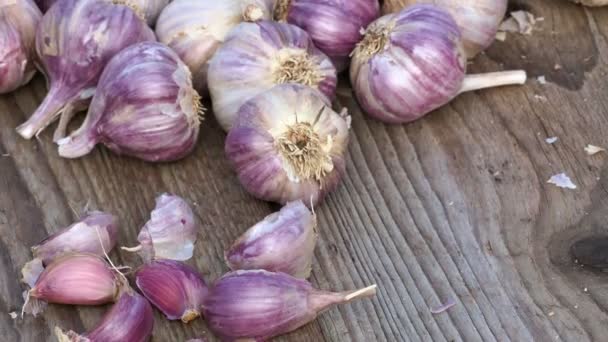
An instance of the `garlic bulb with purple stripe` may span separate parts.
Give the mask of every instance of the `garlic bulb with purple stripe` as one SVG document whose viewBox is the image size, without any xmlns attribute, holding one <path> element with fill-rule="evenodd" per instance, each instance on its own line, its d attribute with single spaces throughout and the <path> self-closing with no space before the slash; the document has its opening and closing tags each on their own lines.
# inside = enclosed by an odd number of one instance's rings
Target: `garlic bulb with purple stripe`
<svg viewBox="0 0 608 342">
<path fill-rule="evenodd" d="M 308 34 L 298 27 L 290 24 L 263 21 L 254 23 L 242 23 L 230 32 L 225 42 L 211 60 L 208 73 L 209 88 L 213 104 L 214 113 L 221 126 L 227 131 L 232 127 L 240 107 L 251 98 L 268 90 L 279 84 L 294 83 L 311 87 L 320 91 L 329 101 L 335 97 L 337 79 L 336 70 L 329 58 L 314 46 Z"/>
<path fill-rule="evenodd" d="M 204 96 L 207 92 L 207 76 L 208 62 L 231 30 L 241 22 L 251 22 L 271 18 L 271 7 L 273 0 L 230 0 L 212 1 L 190 0 L 175 0 L 164 9 L 159 18 L 156 27 L 156 33 L 160 42 L 166 44 L 175 51 L 190 69 L 193 75 L 193 82 L 196 89 Z"/>
<path fill-rule="evenodd" d="M 309 33 L 316 47 L 329 56 L 339 72 L 348 67 L 349 56 L 355 46 L 361 39 L 361 30 L 378 17 L 380 12 L 378 0 L 277 0 L 274 9 L 274 15 L 275 19 L 293 24 L 300 27 Z"/>
<path fill-rule="evenodd" d="M 31 80 L 35 73 L 34 58 L 35 60 L 35 50 L 34 46 L 36 29 L 38 24 L 42 17 L 41 13 L 32 0 L 0 0 L 0 94 L 8 93 L 27 83 Z"/>
<path fill-rule="evenodd" d="M 126 47 L 139 42 L 155 40 L 154 32 L 143 22 L 131 8 L 123 4 L 121 0 L 59 0 L 45 14 L 38 27 L 36 39 L 36 49 L 41 67 L 46 76 L 49 86 L 49 91 L 44 100 L 28 120 L 17 128 L 18 133 L 28 140 L 40 132 L 61 115 L 63 121 L 69 121 L 77 109 L 81 109 L 88 104 L 104 68 L 111 58 Z M 55 139 L 62 138 L 65 122 L 62 122 Z"/>
<path fill-rule="evenodd" d="M 114 152 L 153 162 L 172 161 L 180 159 L 188 155 L 195 146 L 198 138 L 202 108 L 198 93 L 193 89 L 190 72 L 187 67 L 171 49 L 159 43 L 147 42 L 134 45 L 122 51 L 109 62 L 102 75 L 85 121 L 80 128 L 68 137 L 58 141 L 60 156 L 67 158 L 77 158 L 87 154 L 100 142 Z"/>
<path fill-rule="evenodd" d="M 522 71 L 511 71 L 474 75 L 465 75 L 466 67 L 466 57 L 463 51 L 460 32 L 454 20 L 445 10 L 433 5 L 414 5 L 398 13 L 387 15 L 378 19 L 367 28 L 364 38 L 358 45 L 353 54 L 350 71 L 351 82 L 356 96 L 361 106 L 371 116 L 387 123 L 404 123 L 413 121 L 446 104 L 459 94 L 468 91 L 504 85 L 525 83 L 526 73 Z"/>
<path fill-rule="evenodd" d="M 253 98 L 241 107 L 238 117 L 228 135 L 225 148 L 226 154 L 236 170 L 241 183 L 249 193 L 260 199 L 284 204 L 296 200 L 316 204 L 337 187 L 345 168 L 344 154 L 347 146 L 350 126 L 350 117 L 344 113 L 339 114 L 333 111 L 323 95 L 310 87 L 298 84 L 287 84 L 278 86 Z"/>
</svg>

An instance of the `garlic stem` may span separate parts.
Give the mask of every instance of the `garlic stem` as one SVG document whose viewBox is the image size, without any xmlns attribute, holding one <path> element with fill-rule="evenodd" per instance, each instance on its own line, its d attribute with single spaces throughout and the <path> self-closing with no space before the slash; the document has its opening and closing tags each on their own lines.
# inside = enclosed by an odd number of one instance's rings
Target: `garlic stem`
<svg viewBox="0 0 608 342">
<path fill-rule="evenodd" d="M 345 302 L 349 302 L 356 299 L 374 296 L 376 293 L 377 289 L 377 285 L 375 284 L 368 287 L 348 293 L 344 298 Z"/>
<path fill-rule="evenodd" d="M 466 75 L 462 84 L 459 94 L 465 92 L 488 88 L 508 85 L 523 84 L 526 82 L 527 76 L 526 72 L 522 70 L 515 70 L 511 71 L 497 72 L 478 74 Z"/>
<path fill-rule="evenodd" d="M 137 245 L 139 246 L 131 247 L 121 247 L 121 249 L 126 251 L 135 253 L 136 252 L 140 251 L 142 249 L 142 245 Z"/>
<path fill-rule="evenodd" d="M 92 137 L 85 129 L 84 125 L 71 135 L 67 137 L 60 139 L 56 142 L 59 147 L 59 156 L 66 158 L 76 158 L 81 157 L 89 153 L 95 146 L 97 142 Z"/>
<path fill-rule="evenodd" d="M 44 100 L 30 118 L 23 124 L 17 127 L 17 131 L 23 138 L 30 139 L 43 130 L 56 119 L 59 114 L 66 111 L 68 100 L 63 98 L 65 96 L 61 92 L 60 87 L 51 87 Z"/>
</svg>

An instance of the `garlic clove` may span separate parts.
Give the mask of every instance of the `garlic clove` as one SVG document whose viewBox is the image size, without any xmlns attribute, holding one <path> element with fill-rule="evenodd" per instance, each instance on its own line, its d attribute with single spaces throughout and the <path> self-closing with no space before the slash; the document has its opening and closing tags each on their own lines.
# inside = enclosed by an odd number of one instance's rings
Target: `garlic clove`
<svg viewBox="0 0 608 342">
<path fill-rule="evenodd" d="M 167 45 L 176 52 L 190 69 L 193 75 L 193 85 L 202 95 L 207 93 L 207 76 L 208 62 L 225 39 L 229 31 L 241 22 L 254 21 L 271 18 L 271 9 L 273 0 L 234 0 L 212 1 L 188 0 L 174 0 L 162 11 L 156 26 L 156 31 L 159 41 Z"/>
<path fill-rule="evenodd" d="M 138 252 L 145 261 L 149 261 L 153 259 L 167 259 L 185 261 L 192 257 L 197 235 L 197 225 L 195 222 L 194 214 L 186 201 L 178 196 L 167 194 L 163 194 L 156 199 L 156 206 L 151 214 L 151 218 L 142 229 L 137 237 L 141 245 L 131 248 L 122 247 L 122 249 L 132 252 Z"/>
<path fill-rule="evenodd" d="M 287 203 L 279 212 L 270 215 L 252 227 L 231 246 L 225 253 L 225 259 L 229 267 L 233 270 L 242 270 L 261 269 L 269 271 L 286 273 L 298 278 L 306 278 L 310 276 L 312 260 L 317 237 L 315 230 L 316 224 L 316 216 L 300 201 Z"/>
<path fill-rule="evenodd" d="M 55 329 L 55 335 L 59 342 L 147 342 L 152 334 L 154 323 L 154 316 L 152 308 L 146 299 L 128 287 L 121 294 L 118 300 L 104 316 L 101 321 L 93 330 L 82 335 L 76 333 L 72 331 L 65 332 L 57 326 Z"/>
<path fill-rule="evenodd" d="M 185 324 L 199 316 L 204 298 L 207 294 L 208 290 L 205 282 L 201 275 L 193 268 L 181 262 L 172 260 L 156 260 L 144 265 L 136 272 L 136 283 L 138 287 L 147 299 L 166 315 L 167 319 L 174 320 L 181 319 Z"/>
<path fill-rule="evenodd" d="M 336 70 L 329 58 L 314 46 L 308 34 L 298 27 L 290 24 L 262 21 L 254 23 L 242 23 L 232 30 L 209 63 L 208 77 L 210 93 L 216 118 L 226 132 L 231 128 L 237 118 L 240 107 L 250 99 L 271 89 L 278 84 L 295 83 L 311 87 L 319 91 L 330 101 L 335 97 L 337 79 Z"/>
<path fill-rule="evenodd" d="M 34 58 L 35 60 L 35 52 L 34 45 L 36 28 L 42 17 L 41 12 L 31 0 L 20 0 L 18 1 L 10 1 L 0 4 L 0 94 L 8 93 L 29 82 L 35 73 Z"/>
<path fill-rule="evenodd" d="M 292 83 L 278 86 L 252 99 L 240 108 L 238 118 L 228 135 L 225 148 L 226 154 L 234 167 L 241 183 L 249 193 L 260 199 L 284 204 L 291 201 L 301 200 L 315 205 L 337 186 L 344 171 L 344 155 L 348 142 L 349 128 L 349 117 L 335 113 L 321 94 L 310 87 Z"/>
<path fill-rule="evenodd" d="M 75 158 L 88 154 L 97 143 L 102 143 L 114 152 L 139 158 L 150 162 L 172 161 L 184 158 L 193 150 L 198 139 L 200 121 L 203 110 L 198 93 L 193 89 L 189 70 L 172 50 L 161 44 L 152 41 L 133 45 L 122 51 L 109 62 L 102 75 L 85 121 L 79 129 L 67 138 L 58 141 L 60 157 Z"/>
<path fill-rule="evenodd" d="M 313 0 L 277 0 L 274 9 L 274 18 L 280 21 L 284 21 L 302 28 L 310 35 L 314 45 L 330 57 L 339 72 L 347 68 L 349 61 L 349 55 L 361 39 L 361 28 L 366 27 L 379 16 L 380 8 L 377 0 L 351 0 L 347 1 L 337 0 L 327 0 L 323 1 Z"/>
<path fill-rule="evenodd" d="M 77 0 L 63 0 L 50 7 L 38 25 L 36 37 L 36 49 L 40 66 L 47 78 L 49 86 L 49 92 L 38 108 L 27 121 L 17 128 L 19 134 L 28 139 L 39 133 L 61 115 L 72 116 L 72 112 L 83 101 L 88 102 L 103 70 L 109 59 L 126 47 L 138 42 L 155 40 L 154 32 L 139 18 L 135 12 L 121 1 Z"/>
<path fill-rule="evenodd" d="M 275 273 L 258 270 L 231 272 L 221 278 L 214 284 L 205 300 L 204 309 L 204 314 L 211 330 L 226 340 L 250 339 L 265 340 L 294 330 L 314 320 L 318 315 L 332 306 L 346 303 L 362 298 L 374 296 L 376 292 L 376 285 L 355 291 L 341 292 L 330 292 L 314 289 L 309 282 L 295 278 L 283 273 Z"/>
<path fill-rule="evenodd" d="M 124 286 L 123 281 L 104 259 L 98 256 L 90 254 L 65 254 L 55 260 L 45 268 L 38 278 L 34 286 L 29 290 L 23 312 L 30 312 L 30 308 L 38 301 L 60 304 L 83 305 L 99 305 L 109 303 L 115 300 L 120 289 Z"/>
</svg>

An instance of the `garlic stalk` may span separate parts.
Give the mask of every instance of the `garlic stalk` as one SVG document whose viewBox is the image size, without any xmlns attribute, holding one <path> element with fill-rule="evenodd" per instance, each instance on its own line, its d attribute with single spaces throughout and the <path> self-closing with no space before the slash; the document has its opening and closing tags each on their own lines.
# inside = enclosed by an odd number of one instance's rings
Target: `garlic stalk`
<svg viewBox="0 0 608 342">
<path fill-rule="evenodd" d="M 315 205 L 338 185 L 344 170 L 344 155 L 347 145 L 350 126 L 350 118 L 345 112 L 338 114 L 331 109 L 330 105 L 319 92 L 307 86 L 296 84 L 287 84 L 278 86 L 253 98 L 241 107 L 238 117 L 226 140 L 225 152 L 234 167 L 241 183 L 249 193 L 260 199 L 284 204 L 298 200 Z"/>
<path fill-rule="evenodd" d="M 55 336 L 59 342 L 146 342 L 151 337 L 154 325 L 154 316 L 152 308 L 146 299 L 130 288 L 127 288 L 122 291 L 118 300 L 104 316 L 101 321 L 94 329 L 82 335 L 71 331 L 66 332 L 58 327 L 55 328 Z"/>
<path fill-rule="evenodd" d="M 448 11 L 454 18 L 462 34 L 464 50 L 468 58 L 472 58 L 492 44 L 495 39 L 498 29 L 504 18 L 506 13 L 508 0 L 384 0 L 383 13 L 396 13 L 415 4 L 434 4 Z"/>
<path fill-rule="evenodd" d="M 155 40 L 154 32 L 121 0 L 62 0 L 50 8 L 40 22 L 36 37 L 36 48 L 41 69 L 46 76 L 50 91 L 38 108 L 26 122 L 17 128 L 19 134 L 28 140 L 39 133 L 60 116 L 63 116 L 63 122 L 55 138 L 60 139 L 64 133 L 60 131 L 74 114 L 75 110 L 83 108 L 89 103 L 103 69 L 111 58 L 126 47 L 138 42 Z"/>
<path fill-rule="evenodd" d="M 474 75 L 466 75 L 466 58 L 463 51 L 460 30 L 449 13 L 437 6 L 431 5 L 413 5 L 398 13 L 384 16 L 372 23 L 366 30 L 364 38 L 358 45 L 353 54 L 350 71 L 351 82 L 356 96 L 362 108 L 371 116 L 387 123 L 407 123 L 418 119 L 449 102 L 460 93 L 480 89 L 505 85 L 526 83 L 526 73 L 520 70 Z"/>
<path fill-rule="evenodd" d="M 42 17 L 41 13 L 32 0 L 0 0 L 0 94 L 8 93 L 27 83 L 31 80 L 35 73 L 34 58 L 35 60 L 35 49 L 34 47 L 36 28 Z"/>
<path fill-rule="evenodd" d="M 84 122 L 80 128 L 68 137 L 58 141 L 60 157 L 76 158 L 87 154 L 100 142 L 116 153 L 131 156 L 152 162 L 162 162 L 178 160 L 188 155 L 194 148 L 198 139 L 200 120 L 203 110 L 198 93 L 193 89 L 189 70 L 172 50 L 162 44 L 154 42 L 145 42 L 130 46 L 119 53 L 108 63 L 98 83 L 96 92 Z"/>
<path fill-rule="evenodd" d="M 275 273 L 259 270 L 231 272 L 221 278 L 214 284 L 204 302 L 204 314 L 211 330 L 224 340 L 231 341 L 250 339 L 257 341 L 262 341 L 294 330 L 314 320 L 319 314 L 335 305 L 348 303 L 358 299 L 375 296 L 376 292 L 376 285 L 359 290 L 343 292 L 330 292 L 314 289 L 309 282 L 295 278 L 283 273 Z"/>
<path fill-rule="evenodd" d="M 207 75 L 208 63 L 215 52 L 224 41 L 228 33 L 233 28 L 241 22 L 251 22 L 271 18 L 271 8 L 273 0 L 233 0 L 211 1 L 189 0 L 175 0 L 164 9 L 156 24 L 156 31 L 159 41 L 167 45 L 175 51 L 192 71 L 195 88 L 203 94 L 207 94 Z"/>
<path fill-rule="evenodd" d="M 172 260 L 156 260 L 144 265 L 136 272 L 136 282 L 137 286 L 148 300 L 161 311 L 162 311 L 169 320 L 176 320 L 181 319 L 183 323 L 188 323 L 200 316 L 201 307 L 208 290 L 205 282 L 201 275 L 193 268 L 181 262 Z"/>
<path fill-rule="evenodd" d="M 139 245 L 132 248 L 121 247 L 122 249 L 131 252 L 138 252 L 143 259 L 148 262 L 154 259 L 167 259 L 185 261 L 192 257 L 197 234 L 197 225 L 195 221 L 194 214 L 187 202 L 180 197 L 168 194 L 163 194 L 156 199 L 156 208 L 151 212 L 150 219 L 141 230 L 138 236 Z"/>
<path fill-rule="evenodd" d="M 329 58 L 314 46 L 308 34 L 300 28 L 289 24 L 264 21 L 253 23 L 242 23 L 232 30 L 221 47 L 210 61 L 208 73 L 209 86 L 215 116 L 222 127 L 228 132 L 236 119 L 240 107 L 247 101 L 257 95 L 269 90 L 278 84 L 293 83 L 308 86 L 320 91 L 330 102 L 334 97 L 336 88 L 336 70 Z"/>
<path fill-rule="evenodd" d="M 225 259 L 229 267 L 233 270 L 240 270 L 263 269 L 269 271 L 286 273 L 298 278 L 308 278 L 310 274 L 313 255 L 317 238 L 316 229 L 316 216 L 300 201 L 287 203 L 280 211 L 268 216 L 245 232 L 225 253 Z"/>
</svg>

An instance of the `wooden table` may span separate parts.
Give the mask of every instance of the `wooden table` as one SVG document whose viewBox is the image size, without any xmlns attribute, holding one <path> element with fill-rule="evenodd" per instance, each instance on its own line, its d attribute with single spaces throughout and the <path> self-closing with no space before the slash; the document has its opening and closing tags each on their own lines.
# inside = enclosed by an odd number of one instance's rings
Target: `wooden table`
<svg viewBox="0 0 608 342">
<path fill-rule="evenodd" d="M 471 73 L 523 67 L 532 76 L 527 85 L 464 94 L 446 107 L 411 125 L 387 126 L 365 117 L 357 107 L 346 80 L 340 83 L 339 100 L 353 115 L 352 139 L 348 154 L 347 175 L 339 189 L 319 207 L 320 235 L 311 281 L 322 289 L 346 290 L 378 282 L 380 289 L 377 298 L 335 308 L 307 326 L 278 341 L 573 341 L 606 340 L 608 333 L 608 278 L 574 265 L 567 249 L 574 240 L 606 230 L 608 211 L 608 155 L 587 156 L 582 148 L 588 143 L 608 147 L 608 9 L 586 10 L 559 0 L 522 0 L 514 4 L 546 19 L 532 36 L 510 35 L 472 63 Z M 52 305 L 42 317 L 13 320 L 7 315 L 22 305 L 19 269 L 30 257 L 29 247 L 58 229 L 71 223 L 88 202 L 89 208 L 109 211 L 121 217 L 120 244 L 132 245 L 158 194 L 165 192 L 180 194 L 192 203 L 202 228 L 192 263 L 211 281 L 228 271 L 222 260 L 223 251 L 243 230 L 278 208 L 253 199 L 241 189 L 223 154 L 224 135 L 209 113 L 195 155 L 176 164 L 154 165 L 113 155 L 101 147 L 85 158 L 72 161 L 59 158 L 49 130 L 37 140 L 23 141 L 13 129 L 30 115 L 45 94 L 44 80 L 39 76 L 28 86 L 0 100 L 0 217 L 0 341 L 47 341 L 55 325 L 82 331 L 94 326 L 106 308 L 80 308 Z M 153 341 L 183 341 L 194 336 L 210 336 L 202 319 L 187 325 L 167 321 L 157 312 Z M 563 190 L 546 183 L 551 176 L 565 171 L 579 187 L 575 190 Z M 138 266 L 137 257 L 115 250 L 110 256 L 119 264 Z M 447 312 L 433 316 L 429 309 L 453 298 L 457 304 Z M 542 85 L 534 78 L 545 74 L 548 84 Z M 546 137 L 558 136 L 556 144 L 547 144 Z"/>
</svg>

